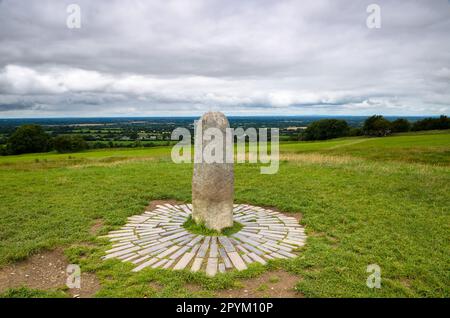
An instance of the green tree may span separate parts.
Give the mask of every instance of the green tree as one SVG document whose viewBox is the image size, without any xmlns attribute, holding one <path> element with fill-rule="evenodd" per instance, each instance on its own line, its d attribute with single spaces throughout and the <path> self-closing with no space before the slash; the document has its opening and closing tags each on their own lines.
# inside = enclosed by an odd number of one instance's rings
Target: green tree
<svg viewBox="0 0 450 318">
<path fill-rule="evenodd" d="M 438 118 L 425 118 L 414 123 L 412 129 L 412 130 L 416 131 L 425 130 L 439 130 L 450 129 L 450 120 L 447 116 L 443 115 L 442 115 Z"/>
<path fill-rule="evenodd" d="M 392 132 L 406 132 L 410 130 L 411 129 L 411 125 L 409 121 L 403 118 L 398 118 L 391 123 L 391 128 Z"/>
<path fill-rule="evenodd" d="M 349 132 L 349 126 L 345 120 L 329 119 L 325 119 L 317 121 L 310 124 L 303 134 L 303 140 L 322 140 L 347 136 Z"/>
<path fill-rule="evenodd" d="M 61 135 L 54 138 L 53 143 L 54 147 L 58 152 L 63 153 L 80 151 L 88 148 L 88 144 L 87 143 L 81 136 L 75 135 Z"/>
<path fill-rule="evenodd" d="M 51 148 L 50 138 L 48 134 L 43 130 L 41 126 L 37 125 L 23 125 L 16 129 L 16 130 L 11 136 L 8 140 L 7 144 L 8 152 L 15 154 L 46 152 Z"/>
<path fill-rule="evenodd" d="M 391 123 L 381 115 L 373 115 L 365 120 L 363 127 L 363 131 L 365 135 L 374 136 L 384 136 L 389 135 L 391 131 L 390 126 L 391 128 Z"/>
</svg>

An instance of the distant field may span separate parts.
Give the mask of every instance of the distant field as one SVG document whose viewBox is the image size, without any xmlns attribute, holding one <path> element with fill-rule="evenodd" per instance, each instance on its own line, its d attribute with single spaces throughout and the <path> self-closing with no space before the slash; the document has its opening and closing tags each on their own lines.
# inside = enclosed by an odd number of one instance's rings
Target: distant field
<svg viewBox="0 0 450 318">
<path fill-rule="evenodd" d="M 97 296 L 160 297 L 181 297 L 214 296 L 222 290 L 241 286 L 244 278 L 255 277 L 268 270 L 281 268 L 298 276 L 297 291 L 308 297 L 450 297 L 450 132 L 442 132 L 412 133 L 382 138 L 348 138 L 319 142 L 283 143 L 280 147 L 282 161 L 277 175 L 259 175 L 259 164 L 238 164 L 235 169 L 236 202 L 275 207 L 281 211 L 301 213 L 309 241 L 295 260 L 270 262 L 269 268 L 254 266 L 244 273 L 226 273 L 209 279 L 201 273 L 178 272 L 150 269 L 137 273 L 130 273 L 131 266 L 114 260 L 104 262 L 99 259 L 108 245 L 90 232 L 92 225 L 102 219 L 101 234 L 125 224 L 127 216 L 141 213 L 151 199 L 171 199 L 190 202 L 192 165 L 171 163 L 169 147 L 94 150 L 71 154 L 34 154 L 0 157 L 0 267 L 24 258 L 40 250 L 63 247 L 71 262 L 81 264 L 82 270 L 95 273 L 103 285 Z M 374 262 L 382 268 L 382 289 L 369 289 L 366 285 L 366 267 Z M 150 280 L 162 286 L 159 291 L 148 284 Z"/>
<path fill-rule="evenodd" d="M 365 137 L 343 138 L 329 141 L 293 143 L 286 144 L 281 147 L 282 151 L 297 153 L 319 152 L 323 154 L 352 156 L 360 158 L 385 161 L 395 161 L 441 165 L 450 165 L 450 131 L 438 131 L 423 133 L 410 133 L 381 138 L 369 138 Z"/>
</svg>

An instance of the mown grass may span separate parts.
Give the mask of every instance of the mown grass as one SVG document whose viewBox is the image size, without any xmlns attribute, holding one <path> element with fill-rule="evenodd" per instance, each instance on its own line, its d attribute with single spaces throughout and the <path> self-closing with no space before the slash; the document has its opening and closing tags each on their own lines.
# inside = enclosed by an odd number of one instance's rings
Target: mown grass
<svg viewBox="0 0 450 318">
<path fill-rule="evenodd" d="M 298 275 L 297 290 L 308 297 L 450 297 L 450 292 L 450 199 L 450 133 L 378 138 L 350 138 L 316 143 L 290 143 L 282 145 L 280 169 L 276 175 L 261 175 L 257 164 L 240 164 L 235 167 L 235 202 L 275 207 L 282 211 L 303 213 L 301 223 L 305 226 L 309 241 L 295 260 L 270 262 L 268 268 L 256 264 L 247 271 L 222 274 L 210 279 L 202 273 L 178 272 L 150 269 L 137 273 L 130 272 L 132 265 L 113 260 L 99 260 L 109 244 L 89 232 L 96 219 L 102 219 L 104 224 L 100 235 L 125 223 L 128 216 L 142 213 L 149 201 L 155 199 L 173 199 L 190 203 L 192 164 L 173 164 L 170 159 L 170 148 L 158 148 L 84 152 L 70 155 L 83 163 L 67 164 L 67 155 L 50 154 L 30 155 L 0 158 L 0 266 L 22 259 L 39 250 L 64 246 L 70 262 L 81 264 L 82 270 L 96 273 L 102 284 L 98 297 L 187 297 L 214 296 L 215 291 L 239 285 L 240 279 L 254 277 L 269 269 L 282 268 Z M 367 265 L 377 263 L 382 269 L 382 289 L 371 289 L 366 286 Z M 44 159 L 55 164 L 47 167 Z"/>
</svg>

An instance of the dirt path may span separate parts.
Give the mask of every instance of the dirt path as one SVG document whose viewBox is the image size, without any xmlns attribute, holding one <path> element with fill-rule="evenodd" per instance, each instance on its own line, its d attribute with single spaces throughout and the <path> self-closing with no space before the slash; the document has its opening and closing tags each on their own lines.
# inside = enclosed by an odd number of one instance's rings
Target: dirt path
<svg viewBox="0 0 450 318">
<path fill-rule="evenodd" d="M 284 271 L 278 270 L 280 271 L 267 272 L 255 278 L 239 281 L 242 286 L 222 291 L 216 293 L 216 297 L 231 298 L 261 298 L 265 297 L 276 298 L 301 298 L 304 296 L 295 290 L 295 284 L 299 281 L 299 277 Z"/>
<path fill-rule="evenodd" d="M 27 287 L 32 289 L 47 290 L 62 288 L 66 286 L 67 275 L 66 270 L 68 263 L 61 249 L 39 253 L 34 255 L 23 261 L 4 267 L 0 269 L 0 294 L 9 288 Z M 98 279 L 93 273 L 81 273 L 81 289 L 69 289 L 67 293 L 73 297 L 90 298 L 99 290 L 100 286 Z"/>
</svg>

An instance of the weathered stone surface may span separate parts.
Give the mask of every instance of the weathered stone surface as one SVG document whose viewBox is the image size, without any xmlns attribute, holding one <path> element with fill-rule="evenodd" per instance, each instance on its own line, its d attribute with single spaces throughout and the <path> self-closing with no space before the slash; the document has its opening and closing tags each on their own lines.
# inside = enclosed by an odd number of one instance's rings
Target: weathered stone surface
<svg viewBox="0 0 450 318">
<path fill-rule="evenodd" d="M 231 261 L 236 268 L 237 269 L 240 271 L 246 269 L 247 269 L 247 267 L 245 263 L 237 252 L 229 252 L 228 255 Z"/>
<path fill-rule="evenodd" d="M 197 258 L 199 257 L 195 258 L 192 266 L 191 269 L 192 272 L 197 272 L 201 267 L 201 263 L 202 265 L 203 258 Z"/>
<path fill-rule="evenodd" d="M 143 269 L 144 268 L 149 266 L 157 262 L 158 260 L 157 258 L 153 258 L 148 261 L 144 263 L 143 263 L 132 270 L 133 272 L 137 272 Z"/>
<path fill-rule="evenodd" d="M 206 274 L 209 276 L 215 276 L 216 272 L 217 274 L 218 259 L 216 258 L 209 258 L 207 263 L 206 270 Z"/>
<path fill-rule="evenodd" d="M 233 226 L 233 211 L 234 179 L 233 163 L 226 163 L 227 154 L 226 143 L 226 130 L 229 126 L 227 118 L 221 112 L 208 112 L 202 116 L 196 125 L 195 142 L 195 155 L 194 170 L 192 184 L 192 216 L 195 221 L 199 223 L 204 223 L 206 227 L 219 231 L 224 228 Z M 214 128 L 216 132 L 221 132 L 222 138 L 217 138 L 216 133 L 212 138 L 206 133 L 209 128 Z M 218 146 L 214 152 L 212 150 L 211 143 L 218 144 L 220 139 L 220 150 Z M 203 155 L 208 153 L 215 153 L 214 160 Z M 221 151 L 221 156 L 217 155 Z"/>
</svg>

